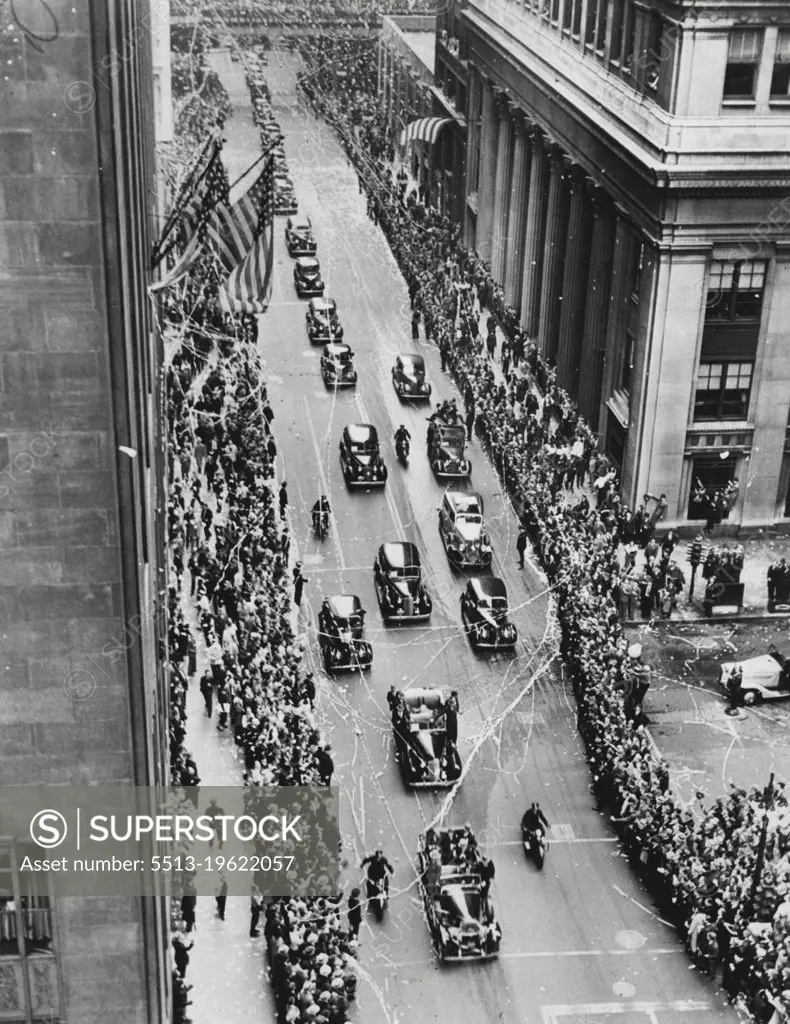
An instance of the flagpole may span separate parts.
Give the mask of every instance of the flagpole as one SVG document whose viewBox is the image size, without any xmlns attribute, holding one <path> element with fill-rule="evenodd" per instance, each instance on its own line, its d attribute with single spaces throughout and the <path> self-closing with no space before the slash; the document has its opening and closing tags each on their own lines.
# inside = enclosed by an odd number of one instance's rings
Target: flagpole
<svg viewBox="0 0 790 1024">
<path fill-rule="evenodd" d="M 237 186 L 258 164 L 266 158 L 277 145 L 285 139 L 285 135 L 281 135 L 276 139 L 274 140 L 254 162 L 250 167 L 245 170 L 240 177 L 236 179 L 230 187 L 231 190 Z"/>
</svg>

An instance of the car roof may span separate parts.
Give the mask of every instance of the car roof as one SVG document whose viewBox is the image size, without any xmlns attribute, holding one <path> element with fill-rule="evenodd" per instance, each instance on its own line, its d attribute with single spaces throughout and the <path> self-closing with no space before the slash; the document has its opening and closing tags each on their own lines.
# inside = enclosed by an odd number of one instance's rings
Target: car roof
<svg viewBox="0 0 790 1024">
<path fill-rule="evenodd" d="M 437 688 L 414 687 L 405 689 L 402 694 L 404 701 L 409 704 L 414 704 L 425 703 L 430 705 L 444 699 L 442 691 Z"/>
<path fill-rule="evenodd" d="M 440 437 L 445 440 L 457 440 L 465 441 L 466 435 L 465 428 L 461 425 L 451 425 L 438 421 L 437 425 Z"/>
<path fill-rule="evenodd" d="M 317 258 L 313 256 L 300 256 L 295 261 L 298 266 L 305 268 L 311 268 L 319 266 L 319 262 Z"/>
<path fill-rule="evenodd" d="M 311 228 L 312 226 L 310 217 L 304 214 L 298 214 L 289 217 L 287 221 L 287 225 L 292 228 L 304 227 Z"/>
<path fill-rule="evenodd" d="M 333 616 L 340 619 L 348 619 L 351 615 L 359 613 L 362 609 L 361 600 L 355 595 L 337 595 L 326 598 L 326 602 Z"/>
<path fill-rule="evenodd" d="M 352 443 L 364 443 L 373 440 L 378 440 L 376 428 L 372 425 L 368 424 L 353 423 L 346 426 L 345 431 Z"/>
<path fill-rule="evenodd" d="M 424 369 L 425 364 L 424 359 L 421 355 L 413 353 L 407 353 L 405 354 L 400 354 L 398 358 L 402 364 L 412 364 L 417 369 Z"/>
<path fill-rule="evenodd" d="M 379 556 L 393 568 L 420 568 L 420 559 L 416 545 L 411 542 L 390 542 L 382 544 L 379 549 Z"/>
<path fill-rule="evenodd" d="M 482 514 L 483 504 L 480 494 L 476 492 L 452 492 L 448 491 L 445 495 L 445 499 L 457 513 Z"/>
<path fill-rule="evenodd" d="M 333 298 L 327 297 L 318 297 L 310 300 L 309 304 L 309 308 L 314 311 L 323 311 L 327 309 L 336 309 L 337 304 Z"/>
<path fill-rule="evenodd" d="M 350 346 L 342 343 L 331 343 L 324 346 L 323 353 L 326 355 L 338 355 L 345 354 L 350 352 Z"/>
<path fill-rule="evenodd" d="M 479 597 L 500 598 L 507 599 L 505 583 L 495 576 L 472 578 L 467 586 Z"/>
</svg>

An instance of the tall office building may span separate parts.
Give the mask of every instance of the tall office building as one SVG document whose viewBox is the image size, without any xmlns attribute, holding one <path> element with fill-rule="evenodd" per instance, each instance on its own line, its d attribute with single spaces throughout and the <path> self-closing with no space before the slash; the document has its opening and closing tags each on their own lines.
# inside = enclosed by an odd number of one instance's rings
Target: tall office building
<svg viewBox="0 0 790 1024">
<path fill-rule="evenodd" d="M 166 582 L 163 563 L 163 454 L 159 445 L 161 351 L 147 291 L 151 245 L 156 226 L 152 37 L 160 39 L 157 73 L 160 125 L 166 123 L 169 105 L 168 64 L 161 42 L 168 4 L 156 0 L 151 8 L 134 0 L 53 0 L 19 5 L 2 13 L 0 103 L 0 594 L 3 615 L 0 700 L 0 777 L 3 785 L 126 783 L 157 785 L 168 781 L 167 702 L 157 633 Z M 151 1024 L 169 1019 L 170 980 L 166 894 L 54 900 L 47 884 L 19 871 L 26 837 L 0 836 L 0 1022 Z"/>
<path fill-rule="evenodd" d="M 486 259 L 543 355 L 557 362 L 559 381 L 571 394 L 621 471 L 624 498 L 638 503 L 646 491 L 669 498 L 668 525 L 691 525 L 705 515 L 705 502 L 694 499 L 739 483 L 729 522 L 751 527 L 790 519 L 790 11 L 780 0 L 524 0 L 466 0 L 454 3 L 440 16 L 434 75 L 436 88 L 464 101 L 467 127 L 456 117 L 449 130 L 466 132 L 466 151 L 447 170 L 463 186 L 465 238 Z"/>
</svg>

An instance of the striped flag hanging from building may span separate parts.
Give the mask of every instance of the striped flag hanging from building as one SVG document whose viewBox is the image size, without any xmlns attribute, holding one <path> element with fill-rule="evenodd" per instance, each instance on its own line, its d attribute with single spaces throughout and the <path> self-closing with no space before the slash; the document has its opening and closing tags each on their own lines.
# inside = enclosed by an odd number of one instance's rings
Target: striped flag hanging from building
<svg viewBox="0 0 790 1024">
<path fill-rule="evenodd" d="M 263 313 L 267 308 L 271 297 L 273 260 L 273 155 L 269 154 L 258 178 L 243 197 L 229 208 L 225 205 L 218 207 L 208 226 L 208 238 L 217 256 L 219 265 L 227 276 L 219 285 L 219 304 L 223 312 Z"/>
<path fill-rule="evenodd" d="M 156 292 L 172 286 L 184 278 L 203 252 L 204 230 L 217 204 L 227 202 L 229 189 L 227 174 L 221 160 L 222 139 L 218 137 L 213 142 L 213 150 L 203 170 L 188 192 L 181 209 L 171 220 L 171 226 L 164 233 L 155 257 L 154 268 L 178 246 L 182 247 L 181 255 L 161 279 L 150 286 L 149 291 Z M 163 248 L 163 242 L 172 235 L 174 240 L 168 248 Z"/>
<path fill-rule="evenodd" d="M 451 123 L 451 118 L 431 117 L 424 117 L 411 122 L 400 132 L 399 141 L 401 147 L 412 141 L 423 141 L 432 144 L 436 142 L 440 131 L 446 125 Z"/>
</svg>

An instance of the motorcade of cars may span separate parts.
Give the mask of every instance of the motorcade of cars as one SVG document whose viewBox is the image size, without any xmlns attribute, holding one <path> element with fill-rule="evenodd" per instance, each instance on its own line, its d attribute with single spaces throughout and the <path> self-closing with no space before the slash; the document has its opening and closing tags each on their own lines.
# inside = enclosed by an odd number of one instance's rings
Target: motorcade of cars
<svg viewBox="0 0 790 1024">
<path fill-rule="evenodd" d="M 425 379 L 425 365 L 423 357 L 417 354 L 403 354 L 397 356 L 392 372 L 393 385 L 397 394 L 402 399 L 417 400 L 429 400 L 431 393 L 431 386 Z"/>
<path fill-rule="evenodd" d="M 289 216 L 286 221 L 285 232 L 285 241 L 289 255 L 293 257 L 314 255 L 317 250 L 317 243 L 314 236 L 310 217 L 305 214 Z"/>
<path fill-rule="evenodd" d="M 465 456 L 466 431 L 462 424 L 450 424 L 433 416 L 429 424 L 427 441 L 428 457 L 432 471 L 437 478 L 468 478 L 471 473 L 471 463 Z"/>
<path fill-rule="evenodd" d="M 720 667 L 718 681 L 722 689 L 727 693 L 727 684 L 731 677 L 740 668 L 742 674 L 741 691 L 741 702 L 747 706 L 753 706 L 766 701 L 774 701 L 790 698 L 790 665 L 779 650 L 739 661 L 724 662 Z"/>
<path fill-rule="evenodd" d="M 365 670 L 371 666 L 373 658 L 372 646 L 365 640 L 365 612 L 357 595 L 336 595 L 324 598 L 318 618 L 319 642 L 326 672 Z"/>
<path fill-rule="evenodd" d="M 344 332 L 337 313 L 337 304 L 333 298 L 321 297 L 310 299 L 306 313 L 306 328 L 310 342 L 315 345 L 338 342 L 342 341 Z"/>
<path fill-rule="evenodd" d="M 461 775 L 462 765 L 456 745 L 448 738 L 444 708 L 447 700 L 440 690 L 432 687 L 412 687 L 396 694 L 392 712 L 392 726 L 396 757 L 405 783 L 411 788 L 438 789 L 452 787 Z"/>
<path fill-rule="evenodd" d="M 344 428 L 339 445 L 342 472 L 348 487 L 372 487 L 385 486 L 388 472 L 381 456 L 378 435 L 375 427 L 369 424 L 349 424 Z"/>
<path fill-rule="evenodd" d="M 382 615 L 385 621 L 406 622 L 425 621 L 431 616 L 432 601 L 422 581 L 422 570 L 418 551 L 415 544 L 403 541 L 384 543 L 379 547 L 373 566 L 374 584 Z"/>
<path fill-rule="evenodd" d="M 439 511 L 439 529 L 447 556 L 452 565 L 462 569 L 490 569 L 492 561 L 492 548 L 489 536 L 485 531 L 483 518 L 484 504 L 481 495 L 475 492 L 461 492 L 447 491 L 444 496 Z"/>
<path fill-rule="evenodd" d="M 322 379 L 325 385 L 330 388 L 339 388 L 354 387 L 357 382 L 357 373 L 353 360 L 353 353 L 348 345 L 340 343 L 331 343 L 324 346 L 321 356 L 320 366 Z"/>
<path fill-rule="evenodd" d="M 492 649 L 502 649 L 513 648 L 517 641 L 517 629 L 508 619 L 508 604 L 505 583 L 497 577 L 489 576 L 470 579 L 461 597 L 461 617 L 473 648 Z"/>
<path fill-rule="evenodd" d="M 437 956 L 443 963 L 487 960 L 498 957 L 502 935 L 482 872 L 482 862 L 473 836 L 468 828 L 435 828 L 421 835 L 418 842 L 418 863 L 420 875 L 420 885 L 426 917 Z"/>
<path fill-rule="evenodd" d="M 295 289 L 300 298 L 323 295 L 325 288 L 321 273 L 319 260 L 314 256 L 299 256 L 294 262 L 293 273 Z"/>
</svg>

